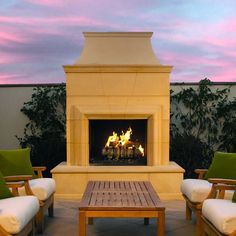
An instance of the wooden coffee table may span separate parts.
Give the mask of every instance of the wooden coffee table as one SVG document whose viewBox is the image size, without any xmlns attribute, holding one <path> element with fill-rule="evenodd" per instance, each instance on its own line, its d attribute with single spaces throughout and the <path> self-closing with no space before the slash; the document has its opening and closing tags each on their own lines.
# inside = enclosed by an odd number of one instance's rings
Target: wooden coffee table
<svg viewBox="0 0 236 236">
<path fill-rule="evenodd" d="M 89 181 L 81 201 L 79 205 L 79 236 L 86 236 L 86 218 L 91 222 L 93 217 L 104 218 L 130 218 L 144 218 L 144 222 L 148 225 L 148 218 L 157 218 L 157 236 L 164 236 L 165 220 L 165 208 L 161 202 L 158 196 L 152 186 L 150 182 L 144 181 Z"/>
</svg>

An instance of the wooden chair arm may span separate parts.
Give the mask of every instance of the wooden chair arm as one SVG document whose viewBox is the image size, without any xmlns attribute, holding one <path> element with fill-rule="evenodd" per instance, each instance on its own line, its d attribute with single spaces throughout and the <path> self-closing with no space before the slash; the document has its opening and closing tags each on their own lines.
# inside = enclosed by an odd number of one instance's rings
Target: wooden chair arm
<svg viewBox="0 0 236 236">
<path fill-rule="evenodd" d="M 203 179 L 205 174 L 207 173 L 208 169 L 195 169 L 195 173 L 199 174 L 198 175 L 198 179 Z"/>
<path fill-rule="evenodd" d="M 5 176 L 4 178 L 8 185 L 10 181 L 11 182 L 15 182 L 18 181 L 19 183 L 23 183 L 24 188 L 25 186 L 25 191 L 27 195 L 34 195 L 31 189 L 29 184 L 29 180 L 33 179 L 31 175 L 20 175 L 18 176 Z M 17 188 L 12 188 L 13 195 L 19 195 L 18 190 Z"/>
<path fill-rule="evenodd" d="M 46 170 L 46 167 L 44 166 L 37 166 L 33 167 L 33 170 L 37 172 L 37 176 L 40 178 L 43 178 L 43 176 L 42 172 Z"/>
<path fill-rule="evenodd" d="M 236 180 L 232 179 L 225 179 L 213 178 L 209 178 L 208 180 L 211 184 L 212 182 L 212 187 L 210 192 L 207 198 L 215 198 L 217 195 L 217 198 L 222 199 L 224 199 L 226 189 L 227 190 L 236 190 Z M 217 193 L 218 191 L 218 195 Z"/>
<path fill-rule="evenodd" d="M 233 185 L 236 185 L 236 179 L 228 179 L 214 178 L 210 178 L 208 180 L 210 183 L 217 184 Z"/>
<path fill-rule="evenodd" d="M 6 186 L 9 188 L 11 188 L 13 196 L 19 196 L 18 189 L 19 187 L 23 187 L 24 186 L 24 182 L 20 181 L 22 182 L 6 182 Z"/>
<path fill-rule="evenodd" d="M 19 181 L 27 181 L 32 179 L 32 175 L 19 175 L 15 176 L 5 176 L 4 178 L 6 182 Z"/>
</svg>

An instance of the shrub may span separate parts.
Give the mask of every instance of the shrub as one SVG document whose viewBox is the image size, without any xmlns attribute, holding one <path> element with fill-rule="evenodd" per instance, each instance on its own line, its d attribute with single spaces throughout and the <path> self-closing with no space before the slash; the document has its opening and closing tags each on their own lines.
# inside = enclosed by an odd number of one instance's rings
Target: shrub
<svg viewBox="0 0 236 236">
<path fill-rule="evenodd" d="M 179 164 L 186 170 L 185 177 L 194 177 L 194 169 L 199 168 L 208 168 L 214 152 L 218 150 L 224 151 L 235 150 L 235 132 L 231 133 L 230 129 L 235 131 L 235 110 L 235 97 L 233 101 L 228 101 L 229 88 L 214 91 L 212 88 L 212 81 L 205 79 L 200 82 L 198 88 L 194 90 L 192 87 L 183 89 L 178 93 L 174 94 L 171 91 L 171 103 L 172 107 L 171 116 L 171 133 L 170 158 Z"/>
<path fill-rule="evenodd" d="M 24 137 L 17 137 L 20 143 L 21 147 L 26 147 L 26 146 L 31 148 L 31 160 L 33 165 L 42 165 L 47 167 L 46 175 L 50 177 L 50 170 L 55 166 L 62 161 L 66 159 L 65 122 L 66 121 L 65 116 L 66 99 L 65 92 L 65 84 L 52 86 L 42 87 L 38 87 L 34 88 L 32 96 L 30 101 L 25 103 L 21 110 L 29 119 L 29 123 L 27 123 L 24 129 Z"/>
</svg>

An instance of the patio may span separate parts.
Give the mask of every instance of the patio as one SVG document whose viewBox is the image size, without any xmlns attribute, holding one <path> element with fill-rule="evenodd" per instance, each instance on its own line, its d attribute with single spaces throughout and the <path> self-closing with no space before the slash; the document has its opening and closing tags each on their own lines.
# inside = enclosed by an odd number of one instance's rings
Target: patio
<svg viewBox="0 0 236 236">
<path fill-rule="evenodd" d="M 133 219 L 95 219 L 94 225 L 87 225 L 87 236 L 106 236 L 110 235 L 117 236 L 121 235 L 123 236 L 134 235 L 138 236 L 149 235 L 156 235 L 156 219 L 150 219 L 150 224 L 147 226 L 144 225 L 142 219 Z M 73 236 L 78 235 L 78 205 L 79 201 L 59 200 L 55 200 L 55 218 L 50 218 L 46 215 L 47 219 L 45 219 L 45 230 L 43 234 L 36 234 L 39 235 L 49 236 L 60 235 L 64 235 Z M 163 201 L 166 207 L 166 215 L 165 234 L 166 236 L 195 235 L 195 221 L 185 221 L 185 202 L 182 200 L 178 200 L 176 201 Z"/>
<path fill-rule="evenodd" d="M 130 181 L 150 181 L 165 205 L 165 235 L 196 235 L 196 217 L 191 221 L 185 221 L 185 205 L 180 188 L 183 178 L 184 170 L 187 177 L 191 176 L 191 171 L 200 166 L 202 160 L 197 157 L 205 157 L 204 161 L 210 160 L 211 156 L 204 156 L 201 152 L 203 144 L 200 138 L 193 135 L 198 123 L 194 125 L 195 120 L 200 120 L 198 114 L 208 114 L 209 109 L 205 109 L 206 93 L 201 99 L 205 102 L 200 104 L 203 112 L 189 112 L 196 115 L 194 119 L 185 115 L 186 121 L 190 120 L 190 126 L 179 130 L 188 130 L 188 132 L 178 133 L 170 135 L 171 113 L 169 76 L 172 66 L 162 66 L 152 53 L 150 42 L 151 33 L 126 33 L 85 33 L 88 42 L 93 38 L 102 39 L 103 50 L 97 51 L 112 51 L 114 43 L 109 41 L 114 40 L 118 42 L 117 51 L 125 41 L 129 41 L 130 47 L 127 43 L 127 49 L 134 45 L 133 40 L 137 40 L 144 54 L 139 57 L 143 60 L 134 61 L 137 57 L 123 48 L 124 52 L 131 57 L 126 57 L 126 61 L 116 55 L 98 55 L 99 66 L 90 59 L 97 55 L 90 52 L 91 48 L 87 46 L 86 53 L 75 64 L 63 67 L 67 76 L 66 91 L 66 110 L 63 116 L 66 120 L 66 134 L 62 132 L 62 140 L 53 140 L 53 145 L 47 144 L 52 153 L 46 151 L 47 155 L 42 155 L 45 160 L 50 160 L 51 156 L 55 157 L 55 163 L 47 162 L 47 167 L 56 183 L 55 202 L 55 213 L 53 218 L 45 217 L 45 230 L 42 235 L 64 235 L 69 236 L 78 235 L 78 217 L 79 200 L 70 200 L 81 198 L 88 181 L 115 181 L 119 180 Z M 87 225 L 87 236 L 100 235 L 157 235 L 157 224 L 156 219 L 150 219 L 150 225 L 144 226 L 142 218 L 129 219 L 113 218 L 97 218 L 92 225 Z M 126 123 L 128 132 L 135 131 L 134 125 L 140 120 L 145 122 L 144 129 L 141 133 L 146 135 L 134 139 L 136 143 L 129 137 L 125 139 L 125 148 L 122 141 L 116 138 L 112 141 L 112 145 L 106 145 L 104 141 L 107 136 L 119 128 L 119 122 Z M 145 151 L 139 158 L 145 158 L 145 165 L 136 165 L 133 159 L 138 158 L 135 153 L 138 149 L 139 139 L 144 143 L 140 147 Z M 113 123 L 114 119 L 116 126 L 106 130 L 92 129 L 91 125 L 96 122 Z M 94 155 L 91 151 L 94 147 L 94 140 L 103 140 L 98 147 L 98 154 Z M 219 118 L 226 117 L 234 125 L 234 117 L 229 109 L 228 113 Z M 208 88 L 210 81 L 206 80 L 199 84 L 200 88 Z M 54 152 L 54 145 L 58 143 L 63 145 L 62 151 L 58 147 L 59 152 Z M 101 164 L 94 164 L 94 156 L 102 157 Z M 66 162 L 59 162 L 58 153 L 66 156 Z M 122 158 L 130 164 L 116 165 L 117 161 Z M 204 136 L 209 131 L 206 126 L 200 135 Z M 173 157 L 169 155 L 171 150 L 179 155 Z M 94 138 L 93 132 L 105 135 Z M 225 131 L 223 141 L 228 137 L 229 131 Z M 170 150 L 170 138 L 177 138 L 173 142 Z M 226 148 L 234 151 L 230 142 Z M 123 130 L 126 126 L 122 126 L 120 132 L 124 136 Z M 117 58 L 110 64 L 110 57 Z M 208 124 L 215 123 L 208 119 Z M 63 153 L 66 145 L 67 154 Z M 6 133 L 10 132 L 6 125 Z M 46 150 L 44 146 L 38 150 Z M 236 179 L 231 176 L 227 179 Z M 106 166 L 107 160 L 111 162 Z M 137 209 L 136 214 L 141 214 Z M 149 56 L 145 58 L 147 51 Z M 187 146 L 185 141 L 182 137 L 186 138 Z M 42 213 L 40 219 L 44 219 Z M 218 97 L 222 96 L 219 91 Z M 228 104 L 233 107 L 234 103 Z M 225 126 L 221 125 L 223 131 Z M 185 148 L 179 150 L 180 146 Z M 50 194 L 54 195 L 54 190 Z M 111 154 L 106 156 L 104 153 Z M 121 66 L 121 62 L 125 64 Z M 227 98 L 227 94 L 223 95 Z"/>
</svg>

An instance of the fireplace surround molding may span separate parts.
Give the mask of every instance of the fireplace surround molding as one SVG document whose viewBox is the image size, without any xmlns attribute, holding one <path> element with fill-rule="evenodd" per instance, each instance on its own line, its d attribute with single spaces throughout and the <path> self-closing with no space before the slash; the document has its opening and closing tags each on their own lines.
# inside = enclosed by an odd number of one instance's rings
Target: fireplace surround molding
<svg viewBox="0 0 236 236">
<path fill-rule="evenodd" d="M 85 45 L 80 57 L 73 65 L 63 66 L 66 74 L 66 123 L 67 161 L 55 167 L 51 172 L 57 184 L 56 196 L 65 198 L 81 198 L 88 180 L 133 180 L 149 180 L 162 198 L 180 198 L 181 194 L 179 188 L 183 175 L 184 170 L 174 162 L 170 162 L 169 155 L 170 91 L 169 77 L 173 66 L 161 65 L 152 49 L 151 42 L 152 32 L 84 32 Z M 93 119 L 147 119 L 147 166 L 89 166 L 89 122 Z M 68 181 L 73 182 L 75 187 L 68 187 Z M 79 185 L 74 183 L 78 181 Z"/>
<path fill-rule="evenodd" d="M 98 119 L 104 120 L 107 119 L 131 120 L 142 119 L 147 119 L 147 166 L 165 165 L 169 165 L 169 160 L 167 154 L 166 156 L 162 155 L 161 150 L 162 150 L 161 145 L 162 145 L 161 140 L 161 126 L 162 128 L 161 118 L 162 114 L 160 105 L 156 107 L 156 113 L 138 114 L 133 113 L 127 114 L 109 114 L 105 113 L 103 114 L 99 113 L 97 114 L 88 112 L 83 114 L 76 105 L 71 108 L 72 117 L 78 117 L 76 118 L 72 118 L 68 123 L 69 128 L 67 134 L 68 141 L 70 146 L 67 155 L 68 156 L 67 161 L 68 165 L 85 166 L 89 166 L 89 137 L 88 133 L 89 125 L 89 120 Z"/>
</svg>

